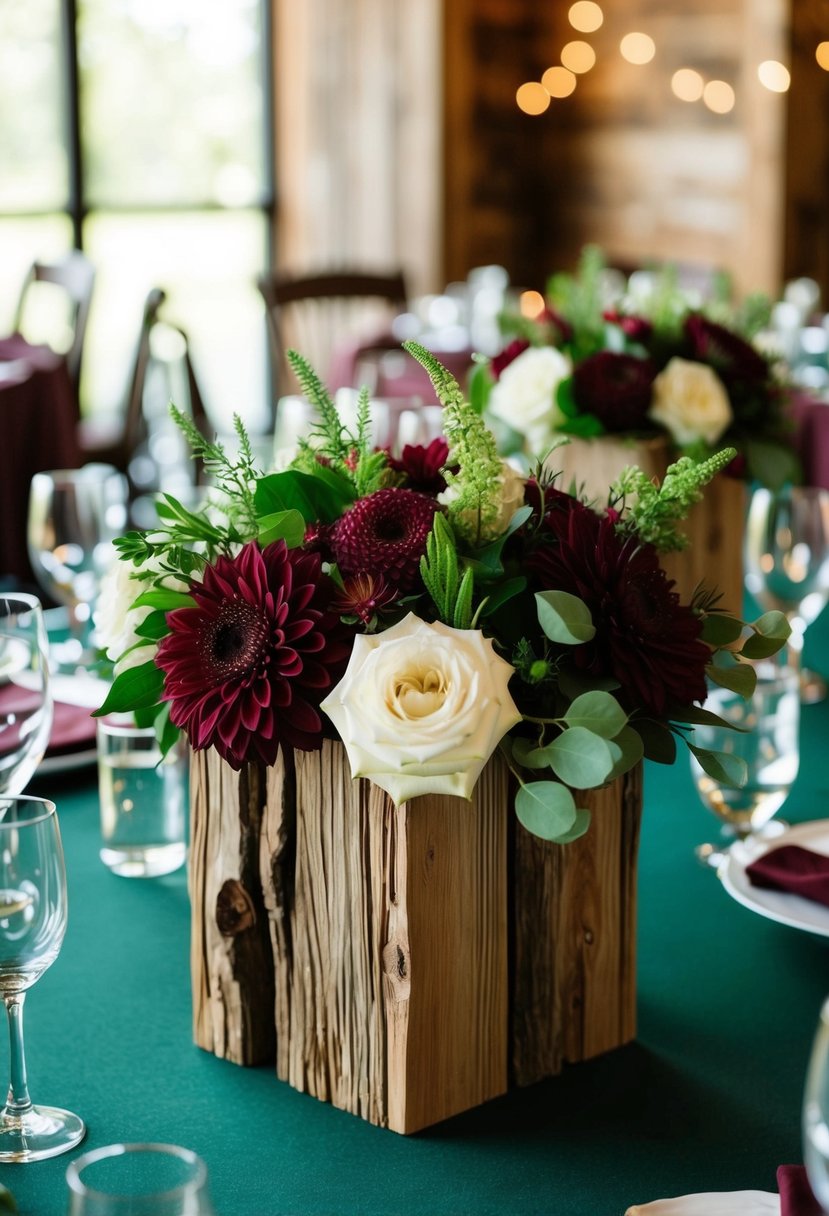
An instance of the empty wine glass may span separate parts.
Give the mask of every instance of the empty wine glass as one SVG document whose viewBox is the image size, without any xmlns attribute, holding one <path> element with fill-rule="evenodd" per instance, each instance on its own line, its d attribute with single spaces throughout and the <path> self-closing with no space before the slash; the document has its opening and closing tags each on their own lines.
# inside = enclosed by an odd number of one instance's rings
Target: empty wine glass
<svg viewBox="0 0 829 1216">
<path fill-rule="evenodd" d="M 747 519 L 745 545 L 745 585 L 763 608 L 783 611 L 789 620 L 792 630 L 788 645 L 792 665 L 800 668 L 805 630 L 820 613 L 829 599 L 829 491 L 815 487 L 788 486 L 776 492 L 761 488 L 753 492 Z M 803 671 L 801 678 L 801 691 L 806 702 L 821 699 L 825 694 L 825 686 L 819 678 Z"/>
<path fill-rule="evenodd" d="M 803 1106 L 803 1140 L 804 1162 L 812 1191 L 825 1212 L 829 1211 L 829 998 L 822 1007 L 807 1072 Z"/>
<path fill-rule="evenodd" d="M 780 834 L 787 826 L 774 818 L 788 796 L 799 769 L 799 735 L 800 701 L 797 669 L 769 660 L 753 663 L 758 677 L 754 693 L 747 699 L 726 688 L 711 687 L 704 706 L 737 729 L 712 724 L 695 726 L 693 741 L 695 746 L 741 758 L 745 762 L 747 777 L 740 788 L 730 787 L 705 771 L 691 752 L 691 768 L 698 793 L 704 805 L 715 814 L 722 824 L 721 844 L 701 844 L 696 851 L 698 858 L 709 865 L 718 865 L 728 844 L 753 838 L 766 839 Z"/>
<path fill-rule="evenodd" d="M 113 540 L 124 531 L 126 520 L 126 488 L 123 476 L 111 465 L 89 464 L 80 469 L 54 470 L 35 474 L 31 484 L 28 518 L 28 548 L 31 564 L 39 583 L 48 594 L 67 607 L 73 640 L 70 648 L 58 653 L 59 666 L 70 669 L 93 657 L 88 651 L 92 622 L 92 612 L 103 574 L 113 560 Z"/>
<path fill-rule="evenodd" d="M 41 760 L 48 744 L 52 724 L 53 706 L 48 667 L 48 641 L 41 606 L 36 597 L 22 593 L 10 593 L 0 596 L 0 794 L 18 794 L 24 790 Z"/>
<path fill-rule="evenodd" d="M 67 920 L 66 876 L 55 803 L 41 798 L 1 796 L 0 801 L 0 992 L 7 1011 L 10 1039 L 10 1084 L 5 1105 L 0 1112 L 0 1162 L 22 1163 L 54 1156 L 74 1147 L 85 1135 L 85 1125 L 78 1116 L 59 1108 L 33 1105 L 28 1091 L 23 1036 L 23 1008 L 26 992 L 56 959 L 64 937 Z"/>
<path fill-rule="evenodd" d="M 191 1150 L 168 1144 L 136 1143 L 111 1145 L 88 1152 L 69 1165 L 66 1176 L 69 1193 L 68 1216 L 213 1216 L 213 1209 L 208 1196 L 207 1170 L 203 1161 Z"/>
</svg>

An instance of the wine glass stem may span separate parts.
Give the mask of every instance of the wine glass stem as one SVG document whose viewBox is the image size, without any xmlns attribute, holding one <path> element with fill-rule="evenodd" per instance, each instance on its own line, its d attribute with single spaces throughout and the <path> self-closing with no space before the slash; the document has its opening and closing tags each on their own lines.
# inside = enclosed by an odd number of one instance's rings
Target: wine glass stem
<svg viewBox="0 0 829 1216">
<path fill-rule="evenodd" d="M 798 673 L 802 670 L 802 659 L 806 622 L 794 612 L 788 617 L 791 628 L 791 633 L 787 643 L 788 660 L 791 667 Z"/>
<path fill-rule="evenodd" d="M 28 1090 L 23 1031 L 23 1009 L 26 992 L 18 992 L 3 997 L 8 1019 L 10 1042 L 10 1083 L 5 1107 L 2 1113 L 5 1118 L 23 1116 L 31 1110 L 32 1104 Z"/>
</svg>

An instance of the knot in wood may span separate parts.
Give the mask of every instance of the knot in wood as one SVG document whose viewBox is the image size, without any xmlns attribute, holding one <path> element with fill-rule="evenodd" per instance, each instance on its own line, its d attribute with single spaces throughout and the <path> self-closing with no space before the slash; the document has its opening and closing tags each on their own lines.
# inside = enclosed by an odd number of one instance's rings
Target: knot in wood
<svg viewBox="0 0 829 1216">
<path fill-rule="evenodd" d="M 216 900 L 216 924 L 222 936 L 233 937 L 252 927 L 256 922 L 256 913 L 251 897 L 239 880 L 229 879 L 223 883 Z"/>
</svg>

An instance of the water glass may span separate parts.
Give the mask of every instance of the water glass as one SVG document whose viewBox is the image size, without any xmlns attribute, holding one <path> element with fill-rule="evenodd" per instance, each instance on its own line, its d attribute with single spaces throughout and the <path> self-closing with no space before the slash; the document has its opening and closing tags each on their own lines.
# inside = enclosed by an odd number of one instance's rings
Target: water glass
<svg viewBox="0 0 829 1216">
<path fill-rule="evenodd" d="M 39 765 L 49 741 L 53 716 L 53 702 L 49 676 L 47 635 L 40 603 L 34 596 L 15 592 L 0 596 L 0 793 L 17 794 L 23 791 Z"/>
<path fill-rule="evenodd" d="M 97 736 L 102 845 L 99 856 L 112 872 L 122 877 L 155 877 L 173 872 L 184 863 L 186 855 L 186 829 L 188 798 L 187 762 L 184 751 L 176 746 L 163 758 L 153 728 L 137 728 L 132 722 L 109 718 L 99 720 Z"/>
<path fill-rule="evenodd" d="M 804 1161 L 812 1191 L 825 1211 L 829 1211 L 829 998 L 822 1007 L 807 1073 L 803 1107 L 803 1141 Z"/>
<path fill-rule="evenodd" d="M 85 1154 L 69 1165 L 66 1176 L 69 1193 L 68 1216 L 215 1216 L 208 1194 L 207 1170 L 203 1161 L 192 1151 L 175 1145 L 148 1143 L 108 1145 Z"/>
</svg>

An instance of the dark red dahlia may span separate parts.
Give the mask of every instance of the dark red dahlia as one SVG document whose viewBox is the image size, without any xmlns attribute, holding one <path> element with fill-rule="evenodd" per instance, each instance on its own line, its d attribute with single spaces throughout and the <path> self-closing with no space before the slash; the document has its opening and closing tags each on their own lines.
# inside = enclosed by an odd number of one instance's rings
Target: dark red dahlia
<svg viewBox="0 0 829 1216">
<path fill-rule="evenodd" d="M 249 759 L 273 765 L 280 743 L 308 751 L 321 747 L 323 729 L 318 704 L 343 673 L 350 654 L 352 636 L 328 607 L 335 584 L 322 573 L 319 555 L 288 549 L 282 540 L 261 549 L 255 542 L 248 543 L 235 558 L 221 557 L 205 569 L 203 583 L 191 592 L 197 605 L 168 613 L 170 632 L 160 644 L 155 663 L 165 673 L 164 698 L 170 705 L 170 720 L 185 731 L 194 749 L 213 747 L 236 770 Z"/>
<path fill-rule="evenodd" d="M 529 348 L 530 344 L 528 340 L 521 338 L 515 338 L 499 354 L 493 357 L 490 362 L 490 369 L 496 382 L 504 370 L 521 354 Z"/>
<path fill-rule="evenodd" d="M 381 575 L 401 592 L 410 590 L 418 580 L 420 558 L 425 552 L 427 540 L 438 505 L 434 499 L 405 488 L 385 488 L 377 491 L 359 500 L 337 521 L 332 540 L 335 559 L 343 576 L 362 573 Z"/>
<path fill-rule="evenodd" d="M 685 321 L 684 330 L 692 359 L 710 364 L 729 389 L 734 382 L 765 381 L 769 376 L 769 366 L 763 356 L 748 342 L 737 334 L 699 314 L 691 314 Z"/>
<path fill-rule="evenodd" d="M 665 575 L 654 547 L 618 533 L 612 519 L 588 509 L 566 511 L 562 508 L 545 514 L 545 539 L 526 562 L 543 590 L 564 590 L 581 598 L 589 608 L 597 633 L 591 642 L 568 650 L 575 665 L 597 675 L 611 676 L 619 681 L 627 709 L 641 708 L 662 718 L 671 707 L 687 705 L 706 697 L 705 667 L 711 651 L 700 639 L 701 623 L 689 607 L 680 604 L 673 582 Z"/>
<path fill-rule="evenodd" d="M 334 525 L 317 521 L 308 525 L 305 532 L 303 543 L 304 551 L 319 553 L 323 560 L 332 561 L 331 544 L 331 538 Z"/>
<path fill-rule="evenodd" d="M 389 466 L 396 471 L 404 473 L 406 477 L 406 488 L 427 494 L 436 495 L 446 489 L 446 482 L 442 472 L 448 459 L 449 449 L 447 441 L 443 438 L 434 438 L 429 445 L 407 445 L 403 448 L 400 459 L 389 456 Z"/>
<path fill-rule="evenodd" d="M 603 319 L 609 323 L 617 325 L 627 337 L 636 342 L 647 343 L 653 332 L 653 323 L 646 318 L 634 315 L 629 315 L 621 313 L 616 310 L 608 310 L 603 313 Z"/>
<path fill-rule="evenodd" d="M 580 411 L 594 415 L 601 421 L 607 431 L 612 433 L 639 429 L 647 424 L 647 413 L 651 403 L 652 386 L 656 371 L 655 365 L 649 360 L 622 353 L 602 351 L 588 357 L 576 366 L 573 375 L 573 394 Z"/>
<path fill-rule="evenodd" d="M 366 626 L 378 611 L 394 602 L 398 598 L 399 592 L 388 584 L 382 576 L 365 573 L 345 578 L 343 586 L 331 602 L 331 609 L 343 615 L 356 615 Z"/>
</svg>

